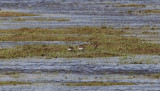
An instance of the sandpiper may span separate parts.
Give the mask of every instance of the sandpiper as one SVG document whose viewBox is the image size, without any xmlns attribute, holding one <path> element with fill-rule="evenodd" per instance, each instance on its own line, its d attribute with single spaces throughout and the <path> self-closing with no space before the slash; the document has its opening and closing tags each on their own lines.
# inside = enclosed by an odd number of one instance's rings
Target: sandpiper
<svg viewBox="0 0 160 91">
<path fill-rule="evenodd" d="M 69 51 L 73 51 L 74 48 L 70 46 L 69 45 L 67 50 Z"/>
<path fill-rule="evenodd" d="M 83 45 L 79 45 L 78 48 L 78 50 L 84 50 L 84 46 Z"/>
</svg>

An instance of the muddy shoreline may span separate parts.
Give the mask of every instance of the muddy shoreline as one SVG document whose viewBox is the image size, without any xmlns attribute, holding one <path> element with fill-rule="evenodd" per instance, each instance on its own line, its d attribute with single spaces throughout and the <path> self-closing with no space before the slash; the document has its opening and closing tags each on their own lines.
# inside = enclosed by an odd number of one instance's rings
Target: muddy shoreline
<svg viewBox="0 0 160 91">
<path fill-rule="evenodd" d="M 0 59 L 0 83 L 2 83 L 0 86 L 0 90 L 5 91 L 72 91 L 137 91 L 160 91 L 160 55 L 129 55 L 117 57 L 89 58 L 59 58 L 55 56 L 57 58 L 44 57 L 46 55 L 42 54 L 43 57 L 24 58 Z M 139 38 L 142 40 L 147 40 L 143 43 L 149 42 L 160 43 L 160 6 L 159 8 L 160 2 L 159 0 L 116 0 L 48 0 L 1 0 L 0 3 L 1 8 L 0 12 L 7 11 L 16 12 L 31 13 L 37 16 L 6 17 L 0 17 L 0 29 L 18 29 L 26 27 L 27 28 L 59 28 L 83 26 L 108 26 L 111 28 L 123 28 L 121 29 L 128 33 L 120 36 L 123 37 Z M 89 42 L 83 42 L 77 41 L 73 42 L 53 41 L 4 41 L 4 40 L 0 42 L 0 48 L 5 48 L 22 45 L 32 45 L 36 44 L 41 45 L 76 45 L 75 48 L 79 45 L 83 44 L 87 44 Z M 85 86 L 86 83 L 97 83 L 105 82 L 118 83 L 116 82 L 130 83 L 135 85 L 106 85 L 104 86 L 100 84 L 93 86 Z M 91 35 L 68 34 L 67 36 L 77 37 L 80 36 L 86 37 Z M 84 86 L 70 86 L 64 85 L 68 83 L 73 85 L 81 82 Z M 0 34 L 1 37 L 10 36 L 13 34 L 9 33 L 4 35 L 2 31 Z M 20 84 L 14 85 L 14 83 L 19 82 L 30 83 L 32 84 Z M 43 50 L 48 50 L 53 49 L 52 47 L 47 47 Z M 10 51 L 10 50 L 4 51 L 7 55 Z M 7 82 L 12 85 L 3 85 Z M 66 52 L 69 54 L 74 54 L 74 52 Z M 58 34 L 56 35 L 53 34 L 53 36 L 59 36 Z M 75 50 L 79 53 L 83 53 L 82 52 Z M 135 30 L 131 28 L 138 28 Z M 118 48 L 114 50 L 119 51 Z M 139 30 L 140 27 L 143 30 Z M 156 52 L 156 49 L 152 51 Z M 2 58 L 3 58 L 3 51 L 2 53 Z M 30 34 L 29 32 L 27 36 Z M 95 48 L 98 46 L 94 46 Z M 50 54 L 52 54 L 52 50 Z"/>
</svg>

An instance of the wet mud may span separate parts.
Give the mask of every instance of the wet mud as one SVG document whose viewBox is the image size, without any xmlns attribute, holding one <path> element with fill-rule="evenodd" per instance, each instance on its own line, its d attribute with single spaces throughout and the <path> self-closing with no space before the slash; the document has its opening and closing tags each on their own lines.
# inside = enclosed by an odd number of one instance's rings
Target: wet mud
<svg viewBox="0 0 160 91">
<path fill-rule="evenodd" d="M 135 55 L 137 56 L 121 57 L 97 58 L 53 58 L 49 59 L 45 58 L 29 58 L 7 59 L 0 59 L 0 81 L 13 81 L 28 82 L 33 83 L 30 85 L 1 85 L 0 88 L 1 91 L 160 91 L 160 79 L 148 77 L 147 75 L 158 74 L 160 73 L 160 55 Z M 38 16 L 19 17 L 17 18 L 34 19 L 40 18 L 45 19 L 69 19 L 69 21 L 38 21 L 34 20 L 18 21 L 13 21 L 16 17 L 0 17 L 0 29 L 14 29 L 26 27 L 33 28 L 37 27 L 44 28 L 66 27 L 71 26 L 100 26 L 104 25 L 116 27 L 133 27 L 138 28 L 144 26 L 160 26 L 160 13 L 129 13 L 130 11 L 155 10 L 160 10 L 160 4 L 159 0 L 106 0 L 42 0 L 1 0 L 0 5 L 1 11 L 7 11 L 24 12 L 38 14 Z M 85 42 L 74 42 L 52 41 L 19 41 L 15 42 L 11 41 L 0 41 L 0 48 L 12 47 L 18 45 L 31 45 L 36 44 L 45 45 L 43 44 L 51 45 L 49 44 L 66 45 L 70 44 L 73 45 L 79 45 L 87 43 Z M 160 43 L 160 31 L 158 28 L 153 30 L 134 30 L 129 33 L 131 34 L 123 35 L 121 36 L 137 37 L 148 41 L 149 42 Z M 136 83 L 136 85 L 124 85 L 98 86 L 67 86 L 63 84 L 68 83 L 80 83 L 82 82 L 125 82 Z M 126 4 L 140 4 L 147 5 L 144 7 L 115 7 L 118 5 L 123 5 Z M 1 37 L 5 34 L 0 34 Z M 77 34 L 72 36 L 78 36 Z"/>
</svg>

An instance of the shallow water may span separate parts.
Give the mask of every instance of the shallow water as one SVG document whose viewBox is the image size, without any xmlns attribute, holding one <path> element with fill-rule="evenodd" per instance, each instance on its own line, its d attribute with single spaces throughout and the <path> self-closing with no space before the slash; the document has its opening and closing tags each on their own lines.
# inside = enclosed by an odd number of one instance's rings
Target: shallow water
<svg viewBox="0 0 160 91">
<path fill-rule="evenodd" d="M 76 41 L 72 42 L 56 41 L 0 41 L 0 48 L 8 48 L 20 45 L 77 45 L 88 44 L 88 42 L 81 42 L 77 41 L 76 43 Z"/>
<path fill-rule="evenodd" d="M 12 71 L 27 72 L 27 73 L 39 71 L 44 72 L 55 72 L 57 71 L 61 73 L 65 73 L 69 72 L 81 74 L 97 74 L 115 73 L 119 73 L 123 74 L 123 73 L 127 74 L 132 73 L 139 74 L 152 73 L 156 73 L 160 72 L 160 64 L 159 66 L 160 59 L 159 61 L 160 56 L 136 56 L 134 57 L 130 57 L 123 59 L 124 58 L 120 59 L 119 57 L 107 58 L 65 58 L 47 59 L 39 59 L 35 58 L 23 59 L 12 59 L 7 61 L 5 60 L 1 60 L 0 63 L 2 66 L 0 67 L 1 73 L 3 70 L 8 71 Z M 126 61 L 141 60 L 139 59 L 144 59 L 142 60 L 149 59 L 147 60 L 151 61 L 150 64 L 145 63 L 141 64 L 119 64 Z M 156 64 L 153 64 L 155 63 L 156 61 Z M 152 61 L 153 63 L 151 63 Z"/>
<path fill-rule="evenodd" d="M 0 81 L 21 81 L 30 82 L 33 84 L 31 85 L 25 85 L 9 86 L 5 85 L 0 87 L 1 90 L 11 90 L 22 91 L 20 90 L 27 91 L 54 91 L 52 90 L 57 91 L 65 90 L 66 91 L 72 91 L 76 90 L 81 91 L 87 90 L 88 91 L 106 91 L 106 89 L 109 91 L 133 91 L 138 90 L 151 91 L 149 90 L 155 91 L 159 91 L 160 87 L 160 81 L 159 79 L 155 79 L 149 78 L 143 75 L 148 74 L 159 73 L 160 71 L 160 56 L 136 55 L 138 56 L 131 56 L 127 58 L 120 57 L 98 58 L 54 58 L 50 59 L 40 58 L 31 58 L 7 59 L 0 59 L 0 73 Z M 137 85 L 133 85 L 125 86 L 126 85 L 118 86 L 91 86 L 75 87 L 62 85 L 65 83 L 72 82 L 72 83 L 83 82 L 94 82 L 92 81 L 107 82 L 126 82 L 137 83 Z M 158 61 L 158 63 L 156 64 L 120 64 L 120 61 L 124 61 L 126 60 L 131 61 L 132 57 L 133 58 L 137 60 L 140 59 L 149 58 L 153 59 L 150 61 Z M 14 74 L 6 75 L 3 73 L 8 73 L 10 72 L 15 72 Z"/>
<path fill-rule="evenodd" d="M 0 89 L 1 90 L 5 90 L 5 91 L 7 90 L 20 91 L 24 90 L 22 91 L 107 91 L 105 90 L 110 91 L 142 91 L 141 87 L 142 89 L 143 87 L 143 91 L 159 91 L 160 88 L 159 87 L 160 85 L 159 84 L 149 85 L 150 84 L 143 85 L 127 86 L 98 86 L 86 87 L 88 86 L 82 87 L 68 87 L 64 86 L 62 89 L 62 86 L 54 86 L 54 84 L 39 84 L 41 85 L 29 86 L 2 86 L 4 87 Z"/>
<path fill-rule="evenodd" d="M 45 18 L 47 15 L 47 18 L 65 18 L 70 19 L 70 21 L 60 22 L 56 21 L 52 22 L 53 21 L 47 22 L 37 22 L 33 21 L 19 22 L 15 22 L 1 21 L 0 24 L 0 28 L 6 29 L 9 28 L 34 27 L 41 27 L 46 28 L 70 26 L 90 26 L 111 25 L 117 27 L 129 26 L 134 27 L 139 27 L 143 25 L 155 25 L 159 26 L 160 17 L 159 14 L 155 14 L 139 15 L 135 14 L 119 13 L 120 12 L 125 12 L 131 10 L 135 10 L 156 9 L 160 9 L 159 4 L 160 4 L 159 0 L 133 0 L 104 0 L 62 0 L 11 0 L 1 0 L 0 4 L 1 8 L 5 10 L 9 10 L 25 12 L 29 12 L 39 14 L 41 15 L 38 17 Z M 114 7 L 115 5 L 124 4 L 133 4 L 131 3 L 139 4 L 144 4 L 148 6 L 142 8 L 140 7 L 137 8 L 133 7 Z"/>
<path fill-rule="evenodd" d="M 157 32 L 154 34 L 152 34 L 152 32 L 147 33 L 149 34 L 136 33 L 138 34 L 125 34 L 121 36 L 130 37 L 135 37 L 139 38 L 146 41 L 143 43 L 156 43 L 160 44 L 160 33 L 157 33 Z M 153 31 L 153 30 L 152 29 L 152 31 Z M 133 30 L 133 32 L 134 32 L 134 31 Z"/>
<path fill-rule="evenodd" d="M 31 82 L 33 85 L 8 85 L 0 86 L 0 91 L 76 91 L 139 91 L 160 91 L 160 79 L 149 78 L 144 75 L 149 74 L 156 74 L 160 73 L 160 56 L 158 55 L 149 56 L 145 55 L 135 55 L 137 56 L 123 57 L 95 58 L 54 58 L 50 59 L 40 58 L 30 58 L 8 59 L 0 59 L 0 81 L 20 81 Z M 32 27 L 50 28 L 72 26 L 99 26 L 104 25 L 118 27 L 128 26 L 135 27 L 140 27 L 146 25 L 155 25 L 160 26 L 160 14 L 136 14 L 118 13 L 121 12 L 125 12 L 131 10 L 160 9 L 160 0 L 1 0 L 0 5 L 3 10 L 7 10 L 32 13 L 39 14 L 39 16 L 27 17 L 20 17 L 29 19 L 31 18 L 58 19 L 60 18 L 69 19 L 70 21 L 13 21 L 14 18 L 10 17 L 4 18 L 0 18 L 0 29 L 7 29 L 27 27 L 34 28 Z M 126 82 L 137 83 L 137 85 L 133 85 L 125 86 L 126 85 L 118 86 L 93 86 L 73 87 L 62 85 L 63 84 L 69 82 L 75 83 L 80 82 L 93 82 L 91 81 L 106 82 Z M 74 45 L 83 44 L 83 42 L 78 42 L 48 41 L 28 41 L 24 42 L 20 41 L 16 42 L 8 41 L 10 42 L 0 42 L 0 47 L 10 47 L 18 45 L 48 44 L 56 44 L 61 45 L 72 44 Z M 115 5 L 124 4 L 133 4 L 131 3 L 141 4 L 145 4 L 148 6 L 144 8 L 134 8 L 114 7 Z M 159 37 L 151 39 L 149 35 L 142 34 L 138 32 L 139 36 L 135 33 L 135 37 L 144 38 L 147 40 L 158 40 L 156 43 L 160 42 Z M 159 36 L 159 34 L 160 30 L 150 31 L 151 32 L 158 32 L 158 34 L 152 36 L 152 37 Z M 138 61 L 143 60 L 142 64 L 134 64 Z M 12 73 L 9 75 L 4 73 Z M 125 35 L 128 36 L 134 36 L 134 35 Z M 77 36 L 76 34 L 72 36 Z"/>
</svg>

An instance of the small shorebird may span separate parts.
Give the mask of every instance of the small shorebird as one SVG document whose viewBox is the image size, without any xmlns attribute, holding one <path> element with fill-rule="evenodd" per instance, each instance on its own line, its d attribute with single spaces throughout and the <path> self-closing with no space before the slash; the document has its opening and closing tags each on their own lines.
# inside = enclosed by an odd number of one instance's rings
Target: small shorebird
<svg viewBox="0 0 160 91">
<path fill-rule="evenodd" d="M 73 51 L 74 48 L 70 46 L 69 45 L 67 50 L 69 51 Z"/>
<path fill-rule="evenodd" d="M 79 45 L 78 47 L 78 51 L 79 50 L 83 51 L 84 50 L 84 46 L 83 45 Z"/>
</svg>

